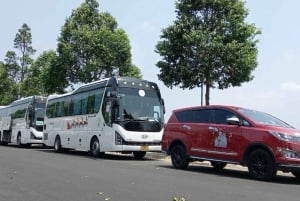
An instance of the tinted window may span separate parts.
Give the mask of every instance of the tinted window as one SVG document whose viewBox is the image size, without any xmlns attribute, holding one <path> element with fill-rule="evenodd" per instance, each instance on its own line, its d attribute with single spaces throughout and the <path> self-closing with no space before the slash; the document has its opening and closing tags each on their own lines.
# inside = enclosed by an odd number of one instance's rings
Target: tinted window
<svg viewBox="0 0 300 201">
<path fill-rule="evenodd" d="M 211 118 L 210 119 L 211 114 L 210 111 L 212 110 L 203 109 L 201 110 L 195 110 L 181 111 L 176 113 L 175 115 L 179 122 L 196 123 L 209 123 Z"/>
<path fill-rule="evenodd" d="M 226 119 L 228 118 L 235 117 L 237 116 L 233 113 L 229 111 L 221 109 L 214 109 L 213 115 L 214 113 L 214 118 L 213 122 L 217 124 L 227 124 L 227 123 Z"/>
</svg>

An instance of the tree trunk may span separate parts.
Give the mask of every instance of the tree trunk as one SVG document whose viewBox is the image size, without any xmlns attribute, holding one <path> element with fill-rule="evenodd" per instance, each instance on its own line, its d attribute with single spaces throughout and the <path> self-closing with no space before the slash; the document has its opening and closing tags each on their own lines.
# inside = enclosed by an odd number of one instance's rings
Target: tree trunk
<svg viewBox="0 0 300 201">
<path fill-rule="evenodd" d="M 210 89 L 211 83 L 209 74 L 206 74 L 205 79 L 205 88 L 206 86 L 205 91 L 205 105 L 210 105 L 209 101 L 210 97 Z"/>
<path fill-rule="evenodd" d="M 210 105 L 209 101 L 210 97 L 210 84 L 206 83 L 205 87 L 206 85 L 205 96 L 205 103 L 206 105 Z"/>
</svg>

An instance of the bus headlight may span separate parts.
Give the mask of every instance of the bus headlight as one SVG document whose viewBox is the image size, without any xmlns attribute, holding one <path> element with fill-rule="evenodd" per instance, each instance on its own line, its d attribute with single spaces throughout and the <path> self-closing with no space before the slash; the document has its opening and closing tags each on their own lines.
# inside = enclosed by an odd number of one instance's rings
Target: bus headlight
<svg viewBox="0 0 300 201">
<path fill-rule="evenodd" d="M 115 144 L 118 145 L 122 145 L 123 143 L 123 139 L 120 134 L 116 131 L 115 134 Z"/>
</svg>

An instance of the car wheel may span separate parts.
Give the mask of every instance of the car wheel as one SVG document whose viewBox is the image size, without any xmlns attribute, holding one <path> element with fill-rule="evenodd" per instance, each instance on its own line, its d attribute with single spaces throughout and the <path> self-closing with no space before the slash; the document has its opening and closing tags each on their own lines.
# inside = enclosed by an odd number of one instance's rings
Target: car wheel
<svg viewBox="0 0 300 201">
<path fill-rule="evenodd" d="M 248 158 L 248 170 L 249 172 L 251 177 L 258 180 L 269 180 L 273 178 L 276 174 L 276 169 L 272 158 L 270 154 L 266 151 L 262 149 L 258 149 L 251 152 Z"/>
<path fill-rule="evenodd" d="M 212 161 L 210 162 L 213 167 L 217 170 L 222 170 L 227 164 L 228 163 L 217 161 Z"/>
<path fill-rule="evenodd" d="M 62 150 L 61 141 L 59 136 L 58 136 L 55 138 L 54 147 L 55 152 L 61 152 Z"/>
<path fill-rule="evenodd" d="M 298 179 L 300 179 L 300 170 L 295 170 L 291 171 L 292 174 Z"/>
<path fill-rule="evenodd" d="M 189 164 L 189 159 L 186 153 L 186 151 L 183 145 L 175 145 L 171 150 L 171 159 L 173 167 L 177 169 L 186 169 Z"/>
<path fill-rule="evenodd" d="M 134 153 L 133 151 L 134 158 L 137 159 L 142 159 L 146 154 L 146 152 L 144 151 L 135 151 Z"/>
</svg>

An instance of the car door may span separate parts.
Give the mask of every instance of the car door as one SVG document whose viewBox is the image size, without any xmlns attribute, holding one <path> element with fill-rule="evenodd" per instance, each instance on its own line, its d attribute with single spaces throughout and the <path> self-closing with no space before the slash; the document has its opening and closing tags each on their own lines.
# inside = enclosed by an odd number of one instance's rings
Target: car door
<svg viewBox="0 0 300 201">
<path fill-rule="evenodd" d="M 241 156 L 241 145 L 243 144 L 242 131 L 241 126 L 237 125 L 231 125 L 227 123 L 227 118 L 233 117 L 238 115 L 231 111 L 224 109 L 213 109 L 213 124 L 209 127 L 210 131 L 211 139 L 210 137 L 209 147 L 211 148 L 211 152 L 214 154 L 214 158 L 222 159 L 227 160 L 239 160 Z"/>
<path fill-rule="evenodd" d="M 209 156 L 208 148 L 208 139 L 210 138 L 210 134 L 208 129 L 211 119 L 211 110 L 209 109 L 196 109 L 198 110 L 193 110 L 188 112 L 186 117 L 187 121 L 186 123 L 182 125 L 182 128 L 189 134 L 190 144 L 190 148 L 189 150 L 191 155 L 204 158 Z"/>
</svg>

